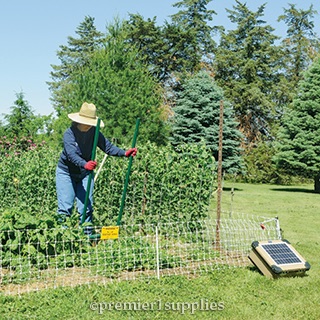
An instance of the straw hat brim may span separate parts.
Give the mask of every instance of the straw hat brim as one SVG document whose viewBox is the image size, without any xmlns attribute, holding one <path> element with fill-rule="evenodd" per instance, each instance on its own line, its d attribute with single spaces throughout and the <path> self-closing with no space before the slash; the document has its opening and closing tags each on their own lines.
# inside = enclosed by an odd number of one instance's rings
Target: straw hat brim
<svg viewBox="0 0 320 320">
<path fill-rule="evenodd" d="M 85 117 L 79 114 L 79 111 L 78 113 L 74 113 L 68 114 L 68 118 L 75 122 L 82 124 L 93 126 L 96 126 L 97 124 L 97 119 L 99 118 L 92 119 L 94 118 Z M 104 124 L 102 120 L 100 118 L 100 127 L 103 128 L 104 126 Z"/>
</svg>

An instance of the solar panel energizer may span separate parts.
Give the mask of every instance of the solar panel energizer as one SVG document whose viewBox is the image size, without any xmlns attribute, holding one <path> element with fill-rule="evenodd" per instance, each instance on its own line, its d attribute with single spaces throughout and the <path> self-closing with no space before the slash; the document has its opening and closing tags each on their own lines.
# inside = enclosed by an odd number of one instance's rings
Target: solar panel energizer
<svg viewBox="0 0 320 320">
<path fill-rule="evenodd" d="M 266 276 L 272 278 L 277 278 L 287 276 L 301 276 L 305 275 L 305 272 L 309 270 L 311 266 L 292 246 L 288 241 L 284 240 L 271 240 L 260 242 L 256 241 L 252 243 L 252 249 L 249 255 L 250 261 Z"/>
</svg>

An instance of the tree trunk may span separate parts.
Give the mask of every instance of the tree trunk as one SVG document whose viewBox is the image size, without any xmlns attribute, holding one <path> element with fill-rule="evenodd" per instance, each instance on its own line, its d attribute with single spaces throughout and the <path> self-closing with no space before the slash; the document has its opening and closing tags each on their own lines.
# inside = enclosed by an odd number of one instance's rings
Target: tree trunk
<svg viewBox="0 0 320 320">
<path fill-rule="evenodd" d="M 320 175 L 319 173 L 316 177 L 315 175 L 314 182 L 314 190 L 316 193 L 320 193 Z"/>
</svg>

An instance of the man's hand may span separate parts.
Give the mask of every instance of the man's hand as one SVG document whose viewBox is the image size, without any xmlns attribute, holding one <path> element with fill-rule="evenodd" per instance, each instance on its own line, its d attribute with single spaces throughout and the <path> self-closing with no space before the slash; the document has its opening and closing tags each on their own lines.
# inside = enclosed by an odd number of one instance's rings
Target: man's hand
<svg viewBox="0 0 320 320">
<path fill-rule="evenodd" d="M 98 162 L 94 161 L 91 160 L 87 162 L 84 167 L 85 169 L 91 171 L 95 169 L 97 165 L 97 163 Z"/>
<path fill-rule="evenodd" d="M 137 148 L 130 148 L 132 149 L 128 149 L 125 153 L 125 156 L 128 157 L 132 156 L 133 158 L 137 153 Z"/>
</svg>

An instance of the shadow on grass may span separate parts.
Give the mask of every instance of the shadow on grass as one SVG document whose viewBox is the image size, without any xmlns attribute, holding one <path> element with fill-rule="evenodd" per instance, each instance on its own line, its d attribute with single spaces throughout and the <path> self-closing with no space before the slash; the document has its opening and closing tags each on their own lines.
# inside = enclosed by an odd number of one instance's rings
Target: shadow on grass
<svg viewBox="0 0 320 320">
<path fill-rule="evenodd" d="M 303 188 L 292 187 L 294 188 L 287 187 L 289 188 L 272 188 L 269 190 L 274 191 L 291 192 L 297 192 L 306 193 L 319 194 L 319 192 L 315 192 L 314 190 Z"/>
<path fill-rule="evenodd" d="M 259 269 L 257 266 L 254 265 L 248 266 L 245 268 L 251 272 L 259 273 L 260 275 L 264 275 L 263 274 Z"/>
<path fill-rule="evenodd" d="M 236 188 L 224 187 L 223 186 L 223 191 L 232 191 L 233 188 L 233 191 L 243 191 L 243 189 Z"/>
</svg>

